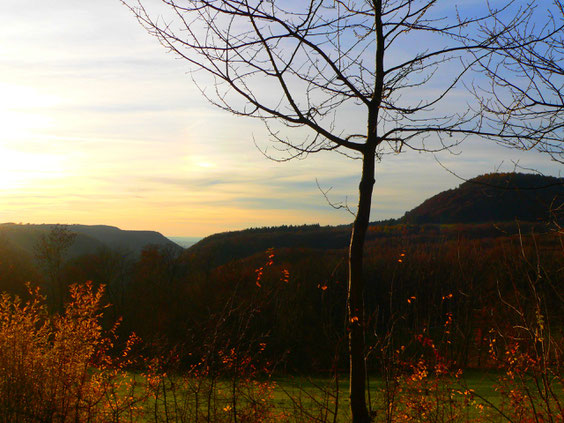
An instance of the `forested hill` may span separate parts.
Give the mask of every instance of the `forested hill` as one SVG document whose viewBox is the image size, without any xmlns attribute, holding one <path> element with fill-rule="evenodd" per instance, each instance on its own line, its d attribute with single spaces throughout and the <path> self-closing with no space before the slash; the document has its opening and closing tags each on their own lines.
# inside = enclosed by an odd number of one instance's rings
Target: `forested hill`
<svg viewBox="0 0 564 423">
<path fill-rule="evenodd" d="M 73 257 L 93 253 L 102 248 L 108 248 L 138 255 L 145 246 L 154 245 L 180 250 L 182 248 L 156 231 L 144 231 L 122 230 L 116 227 L 101 225 L 69 225 L 64 227 L 77 235 L 68 252 L 68 256 Z M 32 254 L 37 243 L 42 236 L 47 235 L 55 225 L 45 224 L 25 224 L 5 223 L 0 225 L 0 242 L 8 242 L 14 247 Z"/>
<path fill-rule="evenodd" d="M 555 217 L 550 214 L 559 214 L 561 219 L 564 202 L 564 178 L 551 177 L 534 174 L 512 173 L 494 173 L 479 176 L 461 184 L 458 188 L 445 191 L 430 198 L 417 207 L 405 214 L 401 221 L 409 223 L 473 223 L 500 222 L 517 220 L 526 222 L 545 221 Z"/>
<path fill-rule="evenodd" d="M 408 237 L 413 241 L 424 242 L 437 236 L 475 238 L 503 236 L 519 231 L 515 221 L 519 221 L 522 229 L 529 226 L 531 222 L 545 222 L 549 220 L 549 210 L 555 211 L 559 205 L 564 210 L 564 179 L 530 174 L 502 173 L 482 175 L 462 184 L 457 188 L 443 192 L 427 200 L 400 219 L 372 223 L 367 236 L 368 245 L 377 239 L 387 238 Z M 234 260 L 241 259 L 270 248 L 284 248 L 343 249 L 348 245 L 350 234 L 350 225 L 333 226 L 303 225 L 251 229 L 215 234 L 202 240 L 186 250 L 184 254 L 185 258 L 203 268 L 211 269 Z M 462 224 L 455 228 L 443 225 Z"/>
<path fill-rule="evenodd" d="M 205 238 L 186 250 L 184 254 L 187 258 L 203 267 L 210 269 L 231 261 L 247 257 L 272 247 L 277 248 L 289 248 L 294 247 L 320 249 L 340 249 L 347 245 L 350 235 L 349 226 L 336 226 L 303 225 L 299 226 L 288 226 L 257 228 L 215 234 Z"/>
</svg>

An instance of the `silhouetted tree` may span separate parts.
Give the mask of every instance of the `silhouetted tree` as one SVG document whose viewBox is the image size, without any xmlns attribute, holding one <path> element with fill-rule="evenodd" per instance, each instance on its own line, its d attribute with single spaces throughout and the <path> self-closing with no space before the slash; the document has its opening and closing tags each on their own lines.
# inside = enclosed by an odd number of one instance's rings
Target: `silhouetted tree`
<svg viewBox="0 0 564 423">
<path fill-rule="evenodd" d="M 211 78 L 200 80 L 202 93 L 215 105 L 234 114 L 256 118 L 264 122 L 272 138 L 286 155 L 273 159 L 286 160 L 322 151 L 336 151 L 361 160 L 362 166 L 358 203 L 349 248 L 348 317 L 351 409 L 354 423 L 370 421 L 365 395 L 366 385 L 363 261 L 363 249 L 370 216 L 376 163 L 385 153 L 398 153 L 407 148 L 423 151 L 439 151 L 460 143 L 465 137 L 480 136 L 511 145 L 543 143 L 536 132 L 516 132 L 502 125 L 491 125 L 481 117 L 482 110 L 473 110 L 459 101 L 463 83 L 481 84 L 483 68 L 494 69 L 500 61 L 499 55 L 519 56 L 547 33 L 527 26 L 534 18 L 534 5 L 524 1 L 504 1 L 498 8 L 484 0 L 480 11 L 475 4 L 459 8 L 451 1 L 427 0 L 310 0 L 302 2 L 267 0 L 162 0 L 165 9 L 152 9 L 156 4 L 139 0 L 124 0 L 144 27 L 168 49 Z M 304 132 L 286 132 L 283 127 L 307 131 L 301 142 L 296 135 Z M 528 37 L 512 37 L 526 26 Z"/>
<path fill-rule="evenodd" d="M 35 255 L 47 277 L 49 285 L 49 291 L 51 295 L 51 303 L 59 312 L 63 311 L 64 296 L 66 291 L 65 283 L 62 274 L 63 265 L 64 265 L 65 254 L 75 240 L 77 234 L 69 230 L 67 226 L 63 225 L 53 225 L 48 233 L 41 235 L 34 248 Z"/>
<path fill-rule="evenodd" d="M 113 321 L 124 314 L 124 305 L 126 301 L 127 289 L 132 277 L 134 260 L 129 253 L 104 246 L 97 249 L 95 253 L 86 254 L 75 258 L 69 262 L 68 269 L 65 274 L 67 281 L 79 282 L 92 281 L 96 286 L 105 285 L 105 294 L 111 306 Z"/>
</svg>

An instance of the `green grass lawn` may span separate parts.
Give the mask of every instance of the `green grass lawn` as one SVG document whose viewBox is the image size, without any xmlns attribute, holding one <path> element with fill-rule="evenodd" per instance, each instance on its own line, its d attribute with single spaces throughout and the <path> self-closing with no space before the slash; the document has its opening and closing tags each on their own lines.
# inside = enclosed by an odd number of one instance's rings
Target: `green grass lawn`
<svg viewBox="0 0 564 423">
<path fill-rule="evenodd" d="M 291 377 L 275 378 L 276 388 L 274 392 L 274 400 L 277 408 L 292 410 L 301 404 L 304 408 L 319 409 L 329 406 L 331 415 L 336 409 L 338 414 L 338 421 L 348 421 L 350 417 L 348 406 L 348 382 L 347 375 L 342 375 L 339 380 L 338 407 L 335 409 L 336 389 L 335 380 L 331 378 L 315 377 Z M 487 421 L 496 422 L 508 421 L 499 413 L 502 408 L 502 394 L 496 388 L 499 382 L 499 374 L 494 372 L 475 370 L 470 370 L 457 380 L 440 380 L 439 385 L 443 387 L 448 387 L 448 392 L 453 391 L 458 399 L 461 413 L 461 421 L 472 421 L 479 415 L 488 415 Z M 369 383 L 372 409 L 379 414 L 384 413 L 386 401 L 385 396 L 385 384 L 381 377 L 371 377 Z M 417 397 L 427 396 L 428 403 L 432 404 L 437 395 L 424 389 L 417 391 L 404 390 L 396 396 L 397 410 L 401 410 L 410 395 Z M 472 399 L 469 406 L 464 405 L 463 395 L 458 392 L 472 391 L 468 397 Z M 557 394 L 561 405 L 564 398 L 564 393 L 561 389 Z M 528 384 L 531 391 L 536 392 L 532 381 Z M 428 382 L 432 383 L 435 379 L 429 378 Z"/>
<path fill-rule="evenodd" d="M 425 419 L 420 421 L 449 421 L 472 422 L 481 417 L 481 422 L 502 422 L 507 421 L 495 408 L 501 408 L 502 396 L 496 388 L 499 375 L 491 372 L 481 371 L 468 371 L 458 379 L 439 379 L 427 377 L 422 384 L 404 385 L 402 391 L 397 393 L 394 401 L 396 415 L 411 410 L 412 415 L 420 403 L 425 404 L 423 409 L 442 417 Z M 238 392 L 238 399 L 235 406 L 244 413 L 250 402 L 269 404 L 268 408 L 278 415 L 292 416 L 290 420 L 296 422 L 305 421 L 346 422 L 351 420 L 348 405 L 348 376 L 343 374 L 339 378 L 338 389 L 334 378 L 319 376 L 315 377 L 295 376 L 275 377 L 270 380 L 264 380 L 262 385 L 244 384 L 242 389 Z M 232 408 L 232 382 L 228 380 L 215 381 L 212 407 L 218 416 L 230 414 Z M 369 379 L 371 408 L 376 414 L 376 422 L 383 421 L 387 404 L 385 384 L 381 377 L 373 377 Z M 178 391 L 174 400 L 169 386 L 165 394 L 169 408 L 176 402 L 184 400 L 182 391 Z M 199 410 L 207 414 L 207 395 L 203 389 L 200 394 Z M 147 421 L 154 421 L 153 416 L 155 401 L 148 398 L 147 407 L 153 410 L 147 414 Z M 163 392 L 160 392 L 160 401 L 157 405 L 160 413 L 164 412 Z M 190 390 L 192 411 L 194 406 L 193 391 Z M 465 397 L 463 393 L 472 390 L 472 394 Z M 456 420 L 450 420 L 448 416 L 456 415 Z M 562 392 L 558 392 L 561 401 L 563 399 Z M 406 407 L 407 403 L 411 404 L 412 408 Z M 484 410 L 479 410 L 482 403 Z"/>
</svg>

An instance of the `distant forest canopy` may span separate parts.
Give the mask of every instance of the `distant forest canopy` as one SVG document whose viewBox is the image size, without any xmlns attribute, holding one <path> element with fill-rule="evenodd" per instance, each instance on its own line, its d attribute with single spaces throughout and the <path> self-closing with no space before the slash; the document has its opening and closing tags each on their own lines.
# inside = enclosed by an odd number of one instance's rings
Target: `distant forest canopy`
<svg viewBox="0 0 564 423">
<path fill-rule="evenodd" d="M 511 173 L 492 173 L 479 176 L 463 183 L 457 188 L 442 192 L 426 200 L 422 204 L 405 214 L 401 221 L 412 223 L 479 223 L 517 220 L 527 222 L 554 220 L 561 220 L 564 215 L 564 178 L 560 178 L 535 174 Z"/>
<path fill-rule="evenodd" d="M 209 333 L 221 332 L 224 342 L 265 343 L 265 360 L 282 360 L 287 371 L 323 371 L 333 366 L 336 352 L 340 354 L 339 366 L 346 367 L 346 337 L 344 333 L 347 249 L 351 227 L 310 225 L 257 228 L 213 235 L 184 250 L 155 232 L 120 231 L 112 227 L 54 226 L 2 224 L 0 228 L 0 291 L 25 296 L 25 283 L 29 281 L 42 287 L 48 298 L 61 294 L 53 286 L 89 281 L 106 285 L 105 300 L 112 305 L 107 311 L 108 323 L 122 316 L 121 334 L 125 335 L 133 331 L 146 341 L 149 353 L 152 348 L 174 351 L 188 364 L 197 359 L 192 353 L 210 342 Z M 562 206 L 562 179 L 515 174 L 483 175 L 428 200 L 420 206 L 424 212 L 444 200 L 440 216 L 463 216 L 462 210 L 474 210 L 476 204 L 487 210 L 481 223 L 450 222 L 434 223 L 410 222 L 406 217 L 418 216 L 418 207 L 399 220 L 373 223 L 368 231 L 365 257 L 366 303 L 374 314 L 369 317 L 369 342 L 374 343 L 391 333 L 400 343 L 413 338 L 414 333 L 426 331 L 433 337 L 442 337 L 445 313 L 452 313 L 454 338 L 447 354 L 461 366 L 478 367 L 487 365 L 487 343 L 483 336 L 498 322 L 512 323 L 511 310 L 500 305 L 500 295 L 507 304 L 517 300 L 526 308 L 531 298 L 528 289 L 531 279 L 545 300 L 546 312 L 556 325 L 555 330 L 563 330 L 564 314 L 562 285 L 564 264 L 561 226 L 555 217 Z M 38 254 L 37 241 L 58 230 L 79 232 L 70 247 L 50 261 L 45 249 Z M 138 242 L 139 254 L 133 254 L 111 244 L 121 239 Z M 536 216 L 522 203 L 542 200 L 553 209 L 551 213 L 540 207 Z M 504 215 L 494 208 L 516 203 L 505 192 L 520 200 L 519 206 Z M 241 319 L 248 321 L 245 333 L 239 333 Z M 492 216 L 506 216 L 505 220 L 492 221 Z M 493 195 L 492 186 L 505 187 Z M 90 249 L 76 248 L 90 241 Z M 59 301 L 49 301 L 55 310 Z M 533 200 L 525 191 L 541 198 Z"/>
</svg>

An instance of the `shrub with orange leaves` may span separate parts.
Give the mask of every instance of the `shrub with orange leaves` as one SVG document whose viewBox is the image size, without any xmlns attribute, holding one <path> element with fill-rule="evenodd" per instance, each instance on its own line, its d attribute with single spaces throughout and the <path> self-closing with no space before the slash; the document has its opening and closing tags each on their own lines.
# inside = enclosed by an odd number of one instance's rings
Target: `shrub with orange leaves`
<svg viewBox="0 0 564 423">
<path fill-rule="evenodd" d="M 113 346 L 112 335 L 104 333 L 101 325 L 103 286 L 95 291 L 90 282 L 83 285 L 72 285 L 70 289 L 70 302 L 66 305 L 64 314 L 49 315 L 44 297 L 37 288 L 28 287 L 30 299 L 24 302 L 18 297 L 13 298 L 6 294 L 0 295 L 0 422 L 22 422 L 119 421 L 122 414 L 131 418 L 135 415 L 134 382 L 107 353 Z M 127 362 L 132 339 L 120 359 L 123 364 Z"/>
<path fill-rule="evenodd" d="M 511 339 L 503 345 L 503 350 L 496 356 L 498 367 L 502 372 L 498 378 L 496 389 L 501 397 L 500 411 L 507 419 L 517 423 L 550 422 L 564 422 L 564 405 L 563 401 L 564 387 L 564 381 L 561 368 L 561 357 L 550 357 L 551 352 L 561 350 L 562 345 L 555 345 L 556 340 L 537 338 L 534 342 L 534 346 L 527 345 L 527 341 Z"/>
<path fill-rule="evenodd" d="M 410 364 L 410 371 L 398 379 L 399 390 L 401 399 L 394 413 L 390 416 L 392 422 L 475 422 L 484 421 L 483 408 L 474 396 L 474 392 L 470 389 L 462 388 L 462 370 L 455 371 L 449 368 L 446 362 L 439 361 L 433 365 L 422 358 L 416 362 Z"/>
<path fill-rule="evenodd" d="M 415 344 L 419 346 L 417 356 L 410 357 L 407 349 L 404 345 L 396 351 L 394 356 L 395 363 L 399 368 L 392 387 L 396 390 L 395 395 L 381 395 L 388 402 L 376 409 L 376 414 L 384 416 L 387 422 L 455 422 L 482 421 L 482 411 L 479 403 L 475 400 L 473 390 L 463 388 L 462 370 L 456 368 L 453 363 L 440 353 L 439 347 L 425 332 L 414 335 Z M 452 316 L 447 313 L 447 324 L 451 324 Z M 399 356 L 408 356 L 402 359 Z M 384 389 L 390 389 L 389 385 Z"/>
</svg>

